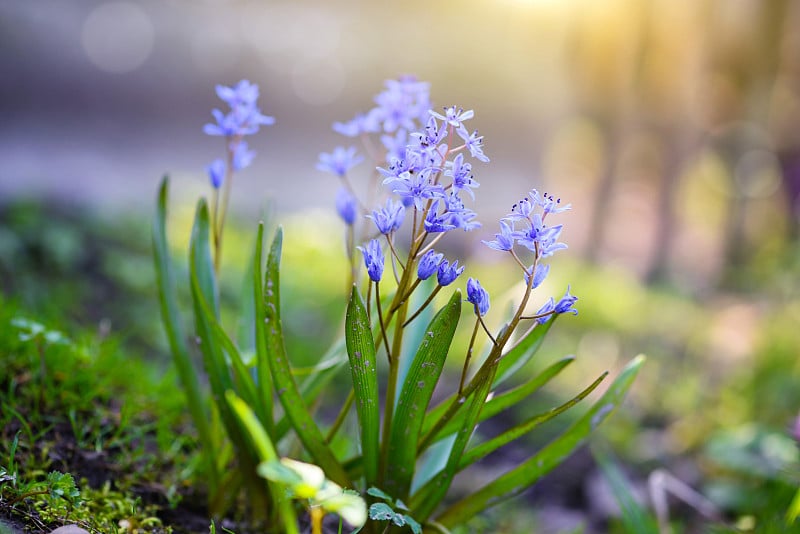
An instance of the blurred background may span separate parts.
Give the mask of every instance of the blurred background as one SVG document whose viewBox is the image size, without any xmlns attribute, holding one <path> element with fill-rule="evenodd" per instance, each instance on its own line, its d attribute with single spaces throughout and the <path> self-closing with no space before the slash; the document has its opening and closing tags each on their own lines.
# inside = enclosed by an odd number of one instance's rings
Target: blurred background
<svg viewBox="0 0 800 534">
<path fill-rule="evenodd" d="M 478 239 L 490 238 L 500 217 L 532 187 L 554 193 L 574 205 L 562 220 L 570 249 L 555 260 L 552 294 L 560 294 L 567 282 L 580 297 L 578 318 L 560 321 L 551 341 L 553 352 L 578 354 L 574 384 L 605 368 L 618 368 L 640 351 L 651 358 L 632 395 L 631 409 L 606 436 L 641 476 L 664 465 L 738 517 L 784 507 L 797 482 L 797 452 L 787 430 L 799 409 L 800 269 L 800 3 L 789 0 L 464 0 L 457 2 L 266 1 L 206 0 L 120 1 L 0 0 L 0 253 L 4 289 L 47 309 L 33 276 L 38 272 L 75 276 L 85 261 L 127 291 L 149 292 L 152 283 L 146 226 L 161 175 L 171 174 L 174 197 L 190 205 L 197 195 L 210 192 L 204 166 L 221 154 L 222 143 L 201 133 L 218 103 L 213 87 L 247 78 L 261 85 L 260 109 L 278 121 L 250 140 L 258 155 L 252 166 L 238 175 L 232 198 L 237 214 L 249 223 L 268 204 L 280 221 L 300 225 L 307 210 L 332 211 L 337 181 L 315 169 L 318 153 L 346 143 L 329 126 L 370 108 L 385 79 L 409 73 L 431 83 L 433 103 L 473 109 L 491 164 L 473 169 L 481 186 L 474 206 L 485 226 Z M 87 232 L 54 233 L 13 203 L 21 200 L 53 202 L 67 219 L 91 212 L 106 221 Z M 106 310 L 93 289 L 60 288 L 88 306 L 74 316 L 129 325 L 152 313 L 153 302 L 120 310 Z M 461 246 L 495 293 L 507 290 L 516 276 L 473 236 Z M 310 239 L 295 252 L 297 272 L 312 271 L 307 256 L 339 254 L 339 244 Z M 343 266 L 314 279 L 329 303 L 339 304 Z M 91 260 L 85 255 L 104 241 L 133 243 L 122 256 Z M 749 491 L 766 481 L 778 488 L 757 505 Z M 159 338 L 158 324 L 140 327 L 153 336 Z M 56 254 L 43 260 L 30 250 Z"/>
</svg>

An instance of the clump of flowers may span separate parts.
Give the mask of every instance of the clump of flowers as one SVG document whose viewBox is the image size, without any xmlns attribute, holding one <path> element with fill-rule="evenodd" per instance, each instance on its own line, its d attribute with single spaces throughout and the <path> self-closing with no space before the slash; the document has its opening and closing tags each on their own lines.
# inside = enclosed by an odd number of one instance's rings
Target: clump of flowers
<svg viewBox="0 0 800 534">
<path fill-rule="evenodd" d="M 245 137 L 257 133 L 262 125 L 272 125 L 276 120 L 272 117 L 263 115 L 257 105 L 259 94 L 259 86 L 247 80 L 242 80 L 232 88 L 220 84 L 216 88 L 217 96 L 228 105 L 227 114 L 217 108 L 212 111 L 215 122 L 206 124 L 202 130 L 208 135 L 222 137 L 225 142 L 225 154 L 223 158 L 216 158 L 206 168 L 213 190 L 212 219 L 213 242 L 215 250 L 215 268 L 219 273 L 219 264 L 221 253 L 223 229 L 227 212 L 234 173 L 242 170 L 250 165 L 255 156 L 255 151 L 250 149 Z M 220 187 L 224 188 L 221 199 L 220 195 Z"/>
<path fill-rule="evenodd" d="M 285 499 L 286 486 L 309 506 L 313 528 L 319 532 L 323 513 L 335 511 L 366 532 L 381 532 L 387 524 L 417 532 L 429 527 L 443 533 L 497 502 L 524 490 L 565 459 L 621 401 L 643 360 L 630 364 L 593 406 L 552 442 L 482 488 L 443 506 L 454 475 L 580 402 L 604 380 L 606 372 L 565 403 L 525 419 L 519 425 L 479 444 L 471 443 L 478 423 L 524 401 L 571 362 L 571 357 L 553 363 L 536 376 L 521 377 L 521 385 L 503 391 L 503 384 L 533 357 L 557 315 L 577 312 L 569 286 L 561 299 L 548 298 L 535 313 L 528 310 L 532 294 L 550 273 L 549 257 L 567 246 L 560 241 L 562 224 L 551 225 L 550 218 L 571 208 L 559 199 L 533 189 L 499 221 L 499 232 L 483 244 L 510 257 L 519 267 L 526 287 L 510 318 L 494 332 L 484 320 L 491 311 L 490 291 L 475 277 L 467 277 L 464 292 L 458 286 L 466 269 L 459 259 L 446 257 L 439 245 L 448 233 L 482 228 L 470 206 L 480 186 L 472 168 L 489 163 L 481 134 L 467 126 L 476 113 L 457 106 L 431 107 L 428 84 L 406 77 L 386 82 L 372 109 L 332 128 L 352 141 L 319 156 L 317 168 L 334 176 L 341 185 L 333 203 L 345 227 L 351 291 L 346 310 L 343 339 L 334 343 L 313 372 L 298 377 L 286 352 L 281 315 L 280 268 L 283 234 L 278 228 L 264 262 L 263 222 L 259 225 L 249 284 L 253 297 L 249 313 L 253 335 L 233 339 L 222 327 L 216 286 L 224 212 L 233 172 L 244 167 L 253 157 L 243 139 L 273 121 L 257 108 L 258 87 L 244 80 L 234 87 L 219 86 L 216 93 L 230 106 L 230 112 L 213 111 L 216 122 L 205 126 L 205 132 L 226 138 L 226 157 L 208 166 L 214 195 L 212 217 L 203 198 L 199 202 L 190 244 L 190 279 L 196 336 L 217 413 L 231 445 L 220 445 L 213 433 L 179 319 L 166 239 L 166 181 L 162 184 L 154 234 L 159 286 L 165 327 L 203 449 L 212 503 L 224 502 L 230 479 L 221 471 L 234 456 L 239 467 L 235 481 L 245 489 L 254 506 L 288 533 L 298 532 L 294 504 Z M 347 373 L 353 385 L 334 422 L 319 420 L 314 408 L 326 384 Z M 458 388 L 436 406 L 430 405 L 448 357 L 463 357 Z M 465 302 L 474 316 L 469 343 L 461 348 L 453 343 Z M 428 313 L 438 295 L 449 286 L 450 298 L 433 314 Z M 348 416 L 358 419 L 357 436 L 342 436 Z M 359 166 L 368 162 L 367 184 L 352 179 Z M 348 457 L 330 444 L 343 437 L 350 445 Z M 219 187 L 226 187 L 220 215 Z M 366 501 L 342 488 L 358 491 Z M 285 460 L 290 453 L 302 463 Z"/>
</svg>

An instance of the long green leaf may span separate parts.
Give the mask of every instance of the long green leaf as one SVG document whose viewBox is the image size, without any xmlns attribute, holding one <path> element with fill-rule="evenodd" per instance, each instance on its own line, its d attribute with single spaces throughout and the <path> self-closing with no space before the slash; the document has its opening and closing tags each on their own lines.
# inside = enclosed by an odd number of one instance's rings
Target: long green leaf
<svg viewBox="0 0 800 534">
<path fill-rule="evenodd" d="M 345 335 L 355 396 L 356 407 L 360 428 L 364 473 L 367 487 L 371 487 L 377 484 L 379 452 L 379 436 L 380 424 L 376 353 L 367 311 L 362 297 L 355 284 L 352 289 L 345 320 Z"/>
<path fill-rule="evenodd" d="M 456 290 L 447 305 L 438 312 L 429 325 L 425 338 L 420 345 L 403 384 L 392 423 L 388 447 L 387 464 L 389 468 L 384 481 L 384 490 L 397 498 L 405 499 L 409 492 L 417 458 L 417 445 L 423 421 L 434 389 L 437 384 L 460 317 L 461 307 L 461 292 Z"/>
<path fill-rule="evenodd" d="M 459 470 L 463 469 L 503 446 L 527 434 L 535 428 L 561 414 L 576 405 L 598 387 L 609 373 L 605 372 L 586 388 L 577 395 L 565 403 L 547 412 L 535 415 L 498 436 L 487 441 L 467 451 L 460 459 Z M 483 418 L 483 412 L 480 417 Z"/>
<path fill-rule="evenodd" d="M 213 323 L 212 328 L 214 339 L 228 355 L 233 375 L 233 382 L 235 390 L 240 394 L 242 398 L 249 406 L 253 406 L 259 409 L 257 388 L 250 371 L 244 363 L 238 349 L 219 323 Z M 259 420 L 263 419 L 263 414 L 258 414 Z"/>
<path fill-rule="evenodd" d="M 187 398 L 189 411 L 198 434 L 202 451 L 206 458 L 210 490 L 214 492 L 219 483 L 219 474 L 212 459 L 216 457 L 208 421 L 206 406 L 206 399 L 202 395 L 196 371 L 190 358 L 178 310 L 175 284 L 166 233 L 167 204 L 168 194 L 168 177 L 164 176 L 159 189 L 156 213 L 153 224 L 153 244 L 156 275 L 162 318 L 173 358 L 183 390 Z"/>
<path fill-rule="evenodd" d="M 279 459 L 276 449 L 265 430 L 254 413 L 245 402 L 232 391 L 227 391 L 226 396 L 227 401 L 233 412 L 246 430 L 261 461 L 266 462 L 278 461 Z M 288 534 L 295 534 L 299 533 L 295 511 L 290 500 L 285 495 L 285 489 L 267 480 L 271 496 L 275 500 L 280 513 L 278 514 Z"/>
<path fill-rule="evenodd" d="M 282 244 L 282 230 L 278 227 L 268 256 L 263 301 L 258 303 L 256 307 L 262 307 L 264 315 L 266 350 L 269 365 L 277 394 L 286 414 L 299 438 L 316 463 L 322 468 L 330 479 L 344 487 L 352 486 L 344 469 L 334 456 L 319 428 L 310 413 L 292 374 L 284 344 L 280 310 L 280 292 L 279 269 Z"/>
<path fill-rule="evenodd" d="M 301 394 L 306 405 L 312 404 L 318 397 L 325 387 L 346 365 L 349 361 L 346 351 L 344 336 L 328 349 L 314 371 L 303 367 L 301 375 L 307 375 L 299 386 Z M 282 439 L 291 427 L 291 421 L 284 415 L 275 425 L 274 437 L 276 441 Z M 292 369 L 293 376 L 298 377 L 297 369 Z"/>
<path fill-rule="evenodd" d="M 263 303 L 262 268 L 263 240 L 264 225 L 262 221 L 258 226 L 254 255 L 252 265 L 252 278 L 256 353 L 256 372 L 258 383 L 258 398 L 260 409 L 261 421 L 269 433 L 274 434 L 273 407 L 273 386 L 270 368 L 266 337 L 266 319 Z"/>
<path fill-rule="evenodd" d="M 517 344 L 499 358 L 498 363 L 494 366 L 483 364 L 478 374 L 471 380 L 475 380 L 491 371 L 495 377 L 493 387 L 497 386 L 512 375 L 520 368 L 529 361 L 539 348 L 553 321 L 552 320 L 545 324 L 532 327 Z M 420 446 L 422 450 L 426 449 L 438 438 L 448 435 L 461 425 L 465 416 L 463 409 L 472 394 L 461 400 L 454 412 L 450 414 L 450 418 L 446 423 L 446 432 L 444 427 L 434 433 L 430 432 L 436 425 L 440 425 L 440 421 L 453 406 L 456 400 L 456 394 L 453 394 L 430 411 L 426 418 L 422 433 L 423 437 Z M 540 377 L 545 378 L 548 371 L 559 372 L 561 368 L 551 368 Z M 501 378 L 497 377 L 498 373 L 502 373 Z M 487 415 L 484 419 L 492 415 Z"/>
<path fill-rule="evenodd" d="M 190 256 L 189 261 L 191 289 L 197 335 L 212 392 L 219 414 L 228 436 L 237 451 L 237 456 L 250 497 L 255 502 L 266 500 L 266 488 L 255 473 L 256 460 L 248 440 L 225 398 L 226 391 L 232 389 L 234 385 L 223 350 L 214 333 L 218 325 L 218 308 L 211 306 L 217 306 L 218 301 L 209 240 L 210 226 L 208 210 L 205 200 L 201 199 L 198 204 L 190 242 Z"/>
<path fill-rule="evenodd" d="M 223 398 L 224 392 L 232 387 L 231 381 L 224 356 L 214 339 L 212 323 L 217 321 L 218 313 L 218 298 L 209 240 L 210 223 L 208 210 L 205 200 L 201 199 L 198 203 L 191 235 L 189 266 L 196 327 L 200 348 L 214 397 L 220 409 L 221 416 L 225 414 L 227 405 Z"/>
<path fill-rule="evenodd" d="M 518 403 L 541 388 L 562 371 L 565 367 L 573 362 L 575 358 L 570 356 L 562 359 L 551 365 L 527 382 L 511 390 L 496 396 L 487 402 L 481 412 L 479 422 L 483 421 Z M 447 407 L 446 403 L 441 403 L 429 413 L 423 426 L 423 435 L 430 431 L 434 423 L 445 411 Z M 462 421 L 461 417 L 456 416 L 436 434 L 440 437 L 447 436 L 457 431 Z M 434 437 L 434 441 L 438 438 Z"/>
<path fill-rule="evenodd" d="M 436 520 L 447 528 L 462 523 L 476 514 L 508 497 L 513 496 L 523 491 L 564 461 L 587 437 L 603 421 L 619 406 L 645 360 L 644 356 L 637 356 L 623 370 L 596 404 L 557 438 L 528 460 L 445 510 Z"/>
<path fill-rule="evenodd" d="M 535 322 L 533 326 L 529 329 L 517 343 L 503 355 L 498 365 L 494 388 L 512 376 L 532 358 L 541 346 L 547 333 L 550 329 L 556 318 L 554 316 L 551 320 L 542 325 Z"/>
<path fill-rule="evenodd" d="M 473 433 L 482 409 L 491 390 L 497 365 L 487 367 L 488 373 L 470 398 L 461 427 L 457 433 L 445 467 L 430 480 L 422 489 L 412 496 L 411 502 L 412 516 L 423 522 L 427 520 L 445 496 L 459 467 L 460 459 Z"/>
</svg>

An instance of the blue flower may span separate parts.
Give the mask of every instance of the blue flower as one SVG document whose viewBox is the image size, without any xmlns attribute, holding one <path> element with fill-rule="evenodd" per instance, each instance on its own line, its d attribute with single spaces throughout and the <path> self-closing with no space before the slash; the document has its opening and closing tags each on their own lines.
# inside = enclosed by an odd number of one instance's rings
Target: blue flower
<svg viewBox="0 0 800 534">
<path fill-rule="evenodd" d="M 213 189 L 219 189 L 223 183 L 226 171 L 226 167 L 225 163 L 222 159 L 218 158 L 206 167 Z"/>
<path fill-rule="evenodd" d="M 433 249 L 429 249 L 419 260 L 417 272 L 418 276 L 421 280 L 425 280 L 437 272 L 438 268 L 444 257 L 442 253 L 436 253 Z"/>
<path fill-rule="evenodd" d="M 386 235 L 399 229 L 402 224 L 404 219 L 405 209 L 402 203 L 388 198 L 384 207 L 374 211 L 368 217 L 374 221 L 378 229 L 382 234 Z"/>
<path fill-rule="evenodd" d="M 259 130 L 260 125 L 273 125 L 276 119 L 262 114 L 256 104 L 259 94 L 258 86 L 246 80 L 241 80 L 235 87 L 229 87 L 218 85 L 216 89 L 217 95 L 228 104 L 231 109 L 227 114 L 217 109 L 211 111 L 217 123 L 209 123 L 204 126 L 204 131 L 207 135 L 231 137 L 254 134 Z"/>
<path fill-rule="evenodd" d="M 336 209 L 338 214 L 347 225 L 353 225 L 355 221 L 358 212 L 357 201 L 349 191 L 345 188 L 340 188 L 336 197 Z"/>
<path fill-rule="evenodd" d="M 554 300 L 551 296 L 548 301 L 537 311 L 536 315 L 544 315 L 535 320 L 540 324 L 544 324 L 549 321 L 555 308 L 555 304 Z"/>
<path fill-rule="evenodd" d="M 439 200 L 435 200 L 430 207 L 426 215 L 424 222 L 425 231 L 431 233 L 437 233 L 446 232 L 454 229 L 457 227 L 449 222 L 449 214 L 446 212 L 440 216 L 437 213 L 438 210 Z"/>
<path fill-rule="evenodd" d="M 543 264 L 539 263 L 541 264 L 537 264 L 534 274 L 533 282 L 531 287 L 534 289 L 540 286 L 549 273 L 550 269 L 550 264 Z M 531 268 L 525 270 L 524 280 L 527 285 L 529 283 L 529 279 Z"/>
<path fill-rule="evenodd" d="M 477 313 L 481 316 L 483 316 L 488 312 L 490 305 L 490 301 L 488 293 L 481 286 L 478 280 L 469 277 L 467 284 L 467 300 L 473 304 Z"/>
<path fill-rule="evenodd" d="M 539 257 L 544 258 L 552 255 L 555 251 L 568 248 L 566 244 L 557 241 L 562 229 L 562 225 L 548 227 L 544 224 L 542 214 L 535 213 L 529 218 L 530 228 L 526 230 L 515 231 L 512 234 L 519 244 L 524 246 L 533 252 L 538 252 Z"/>
<path fill-rule="evenodd" d="M 477 130 L 470 134 L 463 126 L 457 129 L 457 133 L 464 140 L 466 148 L 470 151 L 471 156 L 485 163 L 490 161 L 488 157 L 483 152 L 483 136 L 479 136 Z"/>
<path fill-rule="evenodd" d="M 428 121 L 426 126 L 424 132 L 415 132 L 411 133 L 411 137 L 415 138 L 421 147 L 436 146 L 444 139 L 447 133 L 446 124 L 438 125 L 435 117 L 431 116 Z"/>
<path fill-rule="evenodd" d="M 501 229 L 500 233 L 495 234 L 495 239 L 491 241 L 481 241 L 492 249 L 500 251 L 509 251 L 513 249 L 515 242 L 513 235 L 513 228 L 504 220 L 500 220 L 500 225 Z"/>
<path fill-rule="evenodd" d="M 233 151 L 232 165 L 234 170 L 239 171 L 249 166 L 254 158 L 255 156 L 255 151 L 249 149 L 248 143 L 242 140 L 235 144 Z"/>
<path fill-rule="evenodd" d="M 369 277 L 373 281 L 377 282 L 381 280 L 384 267 L 384 258 L 381 246 L 378 239 L 373 239 L 363 247 L 357 247 L 362 252 Z"/>
<path fill-rule="evenodd" d="M 351 120 L 345 123 L 339 122 L 335 122 L 333 125 L 333 130 L 348 137 L 357 137 L 365 133 L 375 132 L 379 131 L 379 124 L 369 121 L 367 116 L 363 114 L 359 114 Z"/>
<path fill-rule="evenodd" d="M 554 305 L 554 312 L 559 314 L 566 313 L 572 313 L 577 316 L 578 311 L 573 307 L 578 298 L 570 294 L 570 288 L 569 285 L 566 294 Z"/>
<path fill-rule="evenodd" d="M 541 196 L 535 188 L 529 193 L 534 203 L 542 207 L 544 216 L 550 213 L 560 213 L 571 209 L 571 204 L 561 206 L 561 198 L 556 199 L 552 196 L 545 193 Z"/>
<path fill-rule="evenodd" d="M 336 147 L 332 153 L 321 153 L 319 156 L 319 161 L 316 167 L 317 169 L 325 172 L 329 172 L 338 176 L 342 177 L 346 175 L 349 169 L 361 162 L 364 158 L 357 155 L 355 147 L 350 147 L 346 149 L 343 147 Z"/>
<path fill-rule="evenodd" d="M 386 161 L 399 160 L 405 160 L 408 141 L 408 131 L 401 129 L 396 131 L 393 135 L 387 134 L 381 136 L 381 141 L 387 151 L 386 156 Z"/>
<path fill-rule="evenodd" d="M 423 172 L 413 173 L 408 171 L 401 174 L 395 178 L 390 177 L 384 180 L 384 183 L 391 183 L 394 185 L 393 192 L 397 194 L 404 199 L 412 199 L 417 210 L 422 211 L 426 200 L 439 196 L 443 196 L 445 190 L 440 186 L 432 183 L 430 179 L 431 170 L 421 171 Z"/>
<path fill-rule="evenodd" d="M 437 118 L 456 128 L 461 128 L 463 127 L 461 123 L 466 120 L 470 119 L 474 117 L 474 110 L 463 111 L 463 109 L 455 106 L 444 107 L 445 114 L 443 115 L 431 110 L 429 112 L 432 116 Z"/>
<path fill-rule="evenodd" d="M 477 221 L 472 221 L 478 216 L 475 212 L 465 207 L 463 202 L 456 192 L 452 191 L 448 198 L 446 211 L 443 215 L 451 226 L 462 229 L 465 231 L 471 231 L 481 227 L 481 223 Z"/>
<path fill-rule="evenodd" d="M 459 153 L 452 162 L 448 162 L 449 169 L 445 171 L 445 175 L 452 176 L 452 181 L 453 189 L 458 192 L 465 190 L 471 197 L 474 201 L 475 195 L 471 188 L 477 188 L 480 184 L 474 180 L 471 174 L 471 164 L 463 161 L 463 154 Z"/>
<path fill-rule="evenodd" d="M 440 286 L 446 286 L 450 284 L 463 272 L 465 268 L 464 266 L 458 267 L 458 260 L 454 261 L 451 265 L 447 260 L 443 260 L 439 265 L 437 273 L 437 280 Z"/>
<path fill-rule="evenodd" d="M 232 108 L 240 105 L 251 106 L 255 104 L 259 96 L 259 88 L 257 84 L 253 84 L 249 80 L 243 79 L 234 87 L 229 87 L 222 85 L 216 85 L 216 92 L 219 98 L 227 103 Z"/>
</svg>

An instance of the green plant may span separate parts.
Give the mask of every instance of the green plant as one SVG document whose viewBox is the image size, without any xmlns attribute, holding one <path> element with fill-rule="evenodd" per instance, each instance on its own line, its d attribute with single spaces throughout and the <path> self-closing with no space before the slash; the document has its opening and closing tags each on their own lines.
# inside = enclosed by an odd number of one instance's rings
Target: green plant
<svg viewBox="0 0 800 534">
<path fill-rule="evenodd" d="M 473 443 L 477 424 L 521 403 L 559 374 L 573 359 L 563 359 L 508 391 L 504 386 L 535 354 L 558 315 L 575 312 L 576 297 L 568 291 L 557 301 L 550 297 L 535 313 L 528 310 L 529 299 L 550 271 L 543 260 L 567 246 L 558 241 L 562 225 L 547 226 L 548 216 L 570 209 L 558 199 L 533 191 L 500 222 L 501 230 L 487 246 L 508 254 L 520 268 L 525 283 L 521 298 L 495 332 L 484 320 L 490 306 L 488 292 L 472 277 L 466 283 L 466 300 L 475 319 L 464 347 L 453 343 L 462 316 L 463 294 L 456 288 L 432 318 L 429 311 L 439 293 L 465 270 L 432 249 L 449 230 L 478 228 L 473 211 L 465 208 L 461 196 L 478 186 L 463 153 L 486 163 L 481 137 L 467 131 L 462 124 L 474 114 L 452 107 L 442 114 L 427 110 L 427 85 L 411 80 L 392 81 L 378 102 L 401 100 L 409 137 L 419 141 L 407 145 L 404 157 L 389 149 L 386 169 L 379 169 L 399 200 L 387 199 L 384 206 L 368 214 L 346 174 L 360 159 L 353 148 L 322 155 L 318 167 L 339 176 L 344 187 L 336 206 L 345 223 L 351 287 L 345 315 L 344 334 L 318 362 L 312 372 L 299 377 L 286 351 L 281 296 L 282 229 L 278 228 L 264 259 L 264 224 L 259 224 L 247 286 L 251 298 L 242 315 L 250 335 L 229 336 L 222 323 L 218 285 L 222 262 L 220 253 L 227 193 L 221 203 L 217 191 L 223 181 L 229 187 L 242 137 L 258 129 L 257 88 L 244 81 L 234 88 L 217 87 L 218 94 L 231 106 L 231 113 L 214 112 L 218 123 L 206 126 L 206 132 L 226 137 L 228 160 L 208 168 L 215 194 L 211 211 L 203 198 L 198 202 L 189 245 L 189 274 L 195 331 L 213 402 L 202 393 L 182 327 L 166 236 L 168 180 L 161 181 L 153 234 L 163 321 L 203 451 L 213 513 L 220 514 L 233 490 L 245 486 L 250 503 L 287 532 L 295 532 L 294 515 L 279 487 L 294 484 L 279 457 L 294 456 L 314 463 L 335 487 L 362 491 L 378 505 L 364 528 L 372 533 L 383 529 L 382 520 L 399 527 L 428 526 L 446 531 L 503 499 L 518 494 L 563 461 L 619 405 L 644 360 L 636 357 L 598 400 L 555 439 L 518 466 L 468 496 L 443 506 L 455 474 L 576 405 L 600 385 L 606 372 L 564 404 L 526 418 L 522 423 L 483 443 Z M 335 377 L 349 376 L 352 386 L 337 417 L 327 423 L 315 415 L 315 402 Z M 435 407 L 431 405 L 435 388 L 444 389 L 443 372 L 448 355 L 464 353 L 457 388 Z M 358 427 L 355 436 L 343 436 L 341 430 L 354 412 Z M 340 130 L 365 134 L 374 131 L 356 121 Z M 399 237 L 406 209 L 413 212 L 408 236 Z M 384 276 L 383 242 L 388 246 L 392 276 Z M 362 283 L 357 250 L 363 255 L 367 278 Z M 232 447 L 218 440 L 217 418 Z M 379 173 L 374 173 L 367 191 L 377 191 Z M 224 473 L 226 464 L 235 457 L 238 469 Z M 381 376 L 379 361 L 385 358 L 386 377 Z M 372 116 L 390 113 L 379 106 Z M 427 118 L 427 127 L 412 130 Z"/>
</svg>

